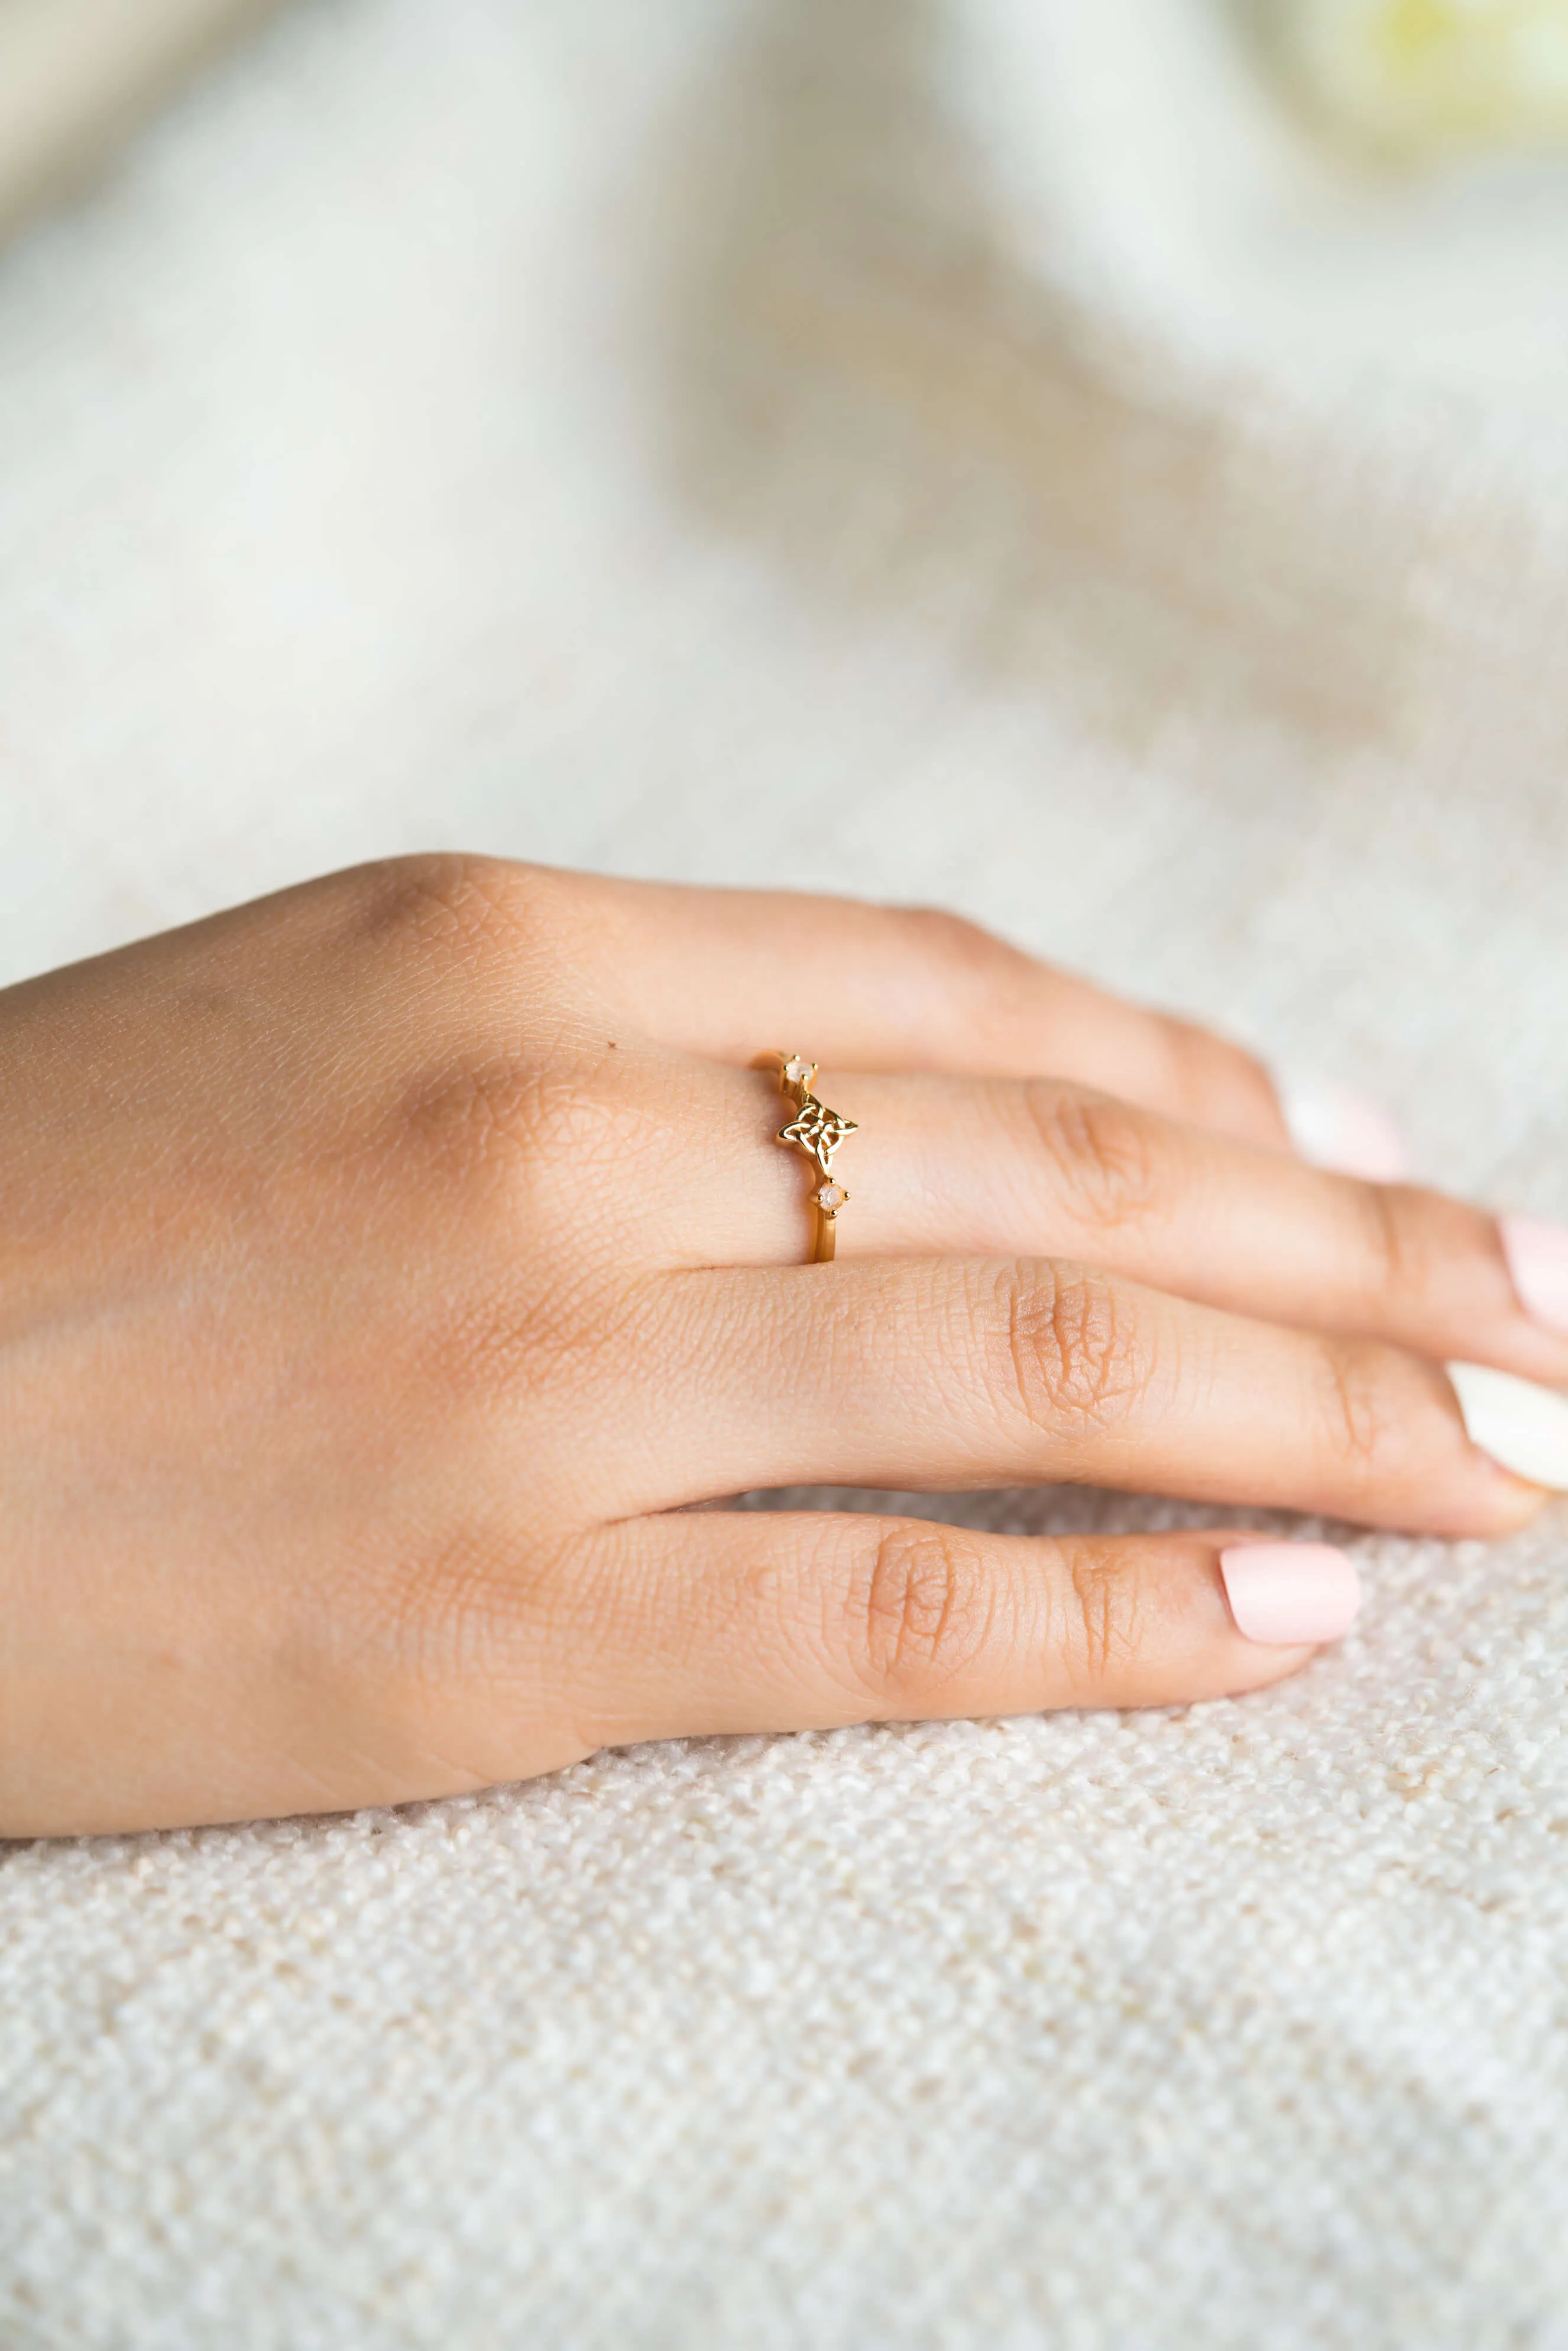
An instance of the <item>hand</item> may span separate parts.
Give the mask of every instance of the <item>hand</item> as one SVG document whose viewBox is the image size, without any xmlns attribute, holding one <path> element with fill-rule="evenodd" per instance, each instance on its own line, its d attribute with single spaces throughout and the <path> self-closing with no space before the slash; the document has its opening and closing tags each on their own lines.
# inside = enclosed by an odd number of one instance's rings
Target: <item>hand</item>
<svg viewBox="0 0 1568 2351">
<path fill-rule="evenodd" d="M 1568 1380 L 1568 1273 L 1560 1239 L 1427 1193 L 1326 1176 L 1291 1157 L 1269 1079 L 1234 1048 L 1094 995 L 952 919 L 821 901 L 646 888 L 474 861 L 432 859 L 339 876 L 9 991 L 0 1007 L 0 1828 L 13 1835 L 183 1823 L 430 1797 L 553 1769 L 603 1745 L 673 1735 L 1197 1698 L 1263 1685 L 1296 1668 L 1354 1613 L 1354 1571 L 1337 1554 L 1207 1532 L 1027 1541 L 870 1515 L 679 1510 L 747 1488 L 802 1482 L 941 1489 L 1075 1479 L 1464 1536 L 1503 1533 L 1534 1512 L 1542 1494 L 1471 1442 L 1446 1360 L 1495 1368 L 1466 1399 L 1493 1450 L 1568 1485 L 1556 1398 L 1519 1383 Z M 834 1167 L 852 1194 L 833 1266 L 809 1264 L 808 1164 L 772 1141 L 789 1112 L 749 1060 L 774 1042 L 820 1058 L 824 1098 L 860 1126 Z"/>
</svg>

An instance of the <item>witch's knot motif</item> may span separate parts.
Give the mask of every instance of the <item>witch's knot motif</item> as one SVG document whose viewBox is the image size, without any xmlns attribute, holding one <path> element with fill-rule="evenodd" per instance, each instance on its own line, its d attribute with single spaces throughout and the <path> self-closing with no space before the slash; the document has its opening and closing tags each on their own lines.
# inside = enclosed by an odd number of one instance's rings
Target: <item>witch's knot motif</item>
<svg viewBox="0 0 1568 2351">
<path fill-rule="evenodd" d="M 809 1092 L 802 1096 L 798 1113 L 790 1123 L 778 1133 L 779 1143 L 798 1147 L 814 1158 L 824 1178 L 831 1173 L 831 1159 L 846 1137 L 858 1130 L 858 1123 L 845 1120 Z"/>
</svg>

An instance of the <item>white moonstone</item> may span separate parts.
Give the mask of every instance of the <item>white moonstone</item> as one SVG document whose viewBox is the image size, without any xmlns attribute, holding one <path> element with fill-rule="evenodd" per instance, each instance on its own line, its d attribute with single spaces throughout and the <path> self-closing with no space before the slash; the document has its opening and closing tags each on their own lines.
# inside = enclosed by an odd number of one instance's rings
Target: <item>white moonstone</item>
<svg viewBox="0 0 1568 2351">
<path fill-rule="evenodd" d="M 821 1187 L 816 1194 L 817 1202 L 823 1210 L 831 1213 L 842 1205 L 846 1196 L 837 1185 L 830 1184 Z"/>
<path fill-rule="evenodd" d="M 784 1074 L 789 1082 L 795 1084 L 804 1083 L 811 1074 L 810 1065 L 798 1059 L 794 1059 L 786 1063 Z"/>
</svg>

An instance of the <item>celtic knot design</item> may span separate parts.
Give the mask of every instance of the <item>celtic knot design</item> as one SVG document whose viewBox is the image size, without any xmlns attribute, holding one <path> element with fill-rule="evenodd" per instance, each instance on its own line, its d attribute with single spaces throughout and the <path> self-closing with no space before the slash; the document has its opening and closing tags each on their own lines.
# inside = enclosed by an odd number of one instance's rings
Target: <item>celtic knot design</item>
<svg viewBox="0 0 1568 2351">
<path fill-rule="evenodd" d="M 792 1122 L 778 1133 L 779 1143 L 797 1147 L 814 1158 L 824 1179 L 831 1174 L 831 1159 L 846 1137 L 858 1130 L 858 1123 L 845 1120 L 808 1092 L 801 1096 L 799 1110 Z"/>
</svg>

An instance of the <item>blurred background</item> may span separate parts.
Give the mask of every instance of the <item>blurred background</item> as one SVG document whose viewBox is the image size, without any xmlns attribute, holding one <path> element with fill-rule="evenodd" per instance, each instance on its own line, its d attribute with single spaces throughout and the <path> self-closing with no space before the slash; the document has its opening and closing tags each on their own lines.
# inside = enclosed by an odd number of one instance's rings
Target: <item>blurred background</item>
<svg viewBox="0 0 1568 2351">
<path fill-rule="evenodd" d="M 448 845 L 701 881 L 779 883 L 954 904 L 1032 947 L 1382 1096 L 1443 1181 L 1552 1217 L 1568 1199 L 1568 0 L 0 0 L 0 982 L 364 856 Z M 947 1727 L 650 1750 L 458 1807 L 4 1855 L 0 2312 L 19 2351 L 306 2350 L 548 2345 L 841 2351 L 1561 2351 L 1568 2290 L 1565 1551 L 1561 1512 L 1504 1548 L 1361 1541 L 1372 1599 L 1354 1641 L 1280 1693 L 1184 1715 Z M 1168 1522 L 1156 1500 L 1036 1494 L 939 1503 L 1009 1526 Z"/>
<path fill-rule="evenodd" d="M 1 977 L 9 977 L 338 862 L 435 841 L 636 870 L 945 897 L 1113 981 L 1172 996 L 1268 1043 L 1293 1022 L 1308 1056 L 1408 1093 L 1467 908 L 1487 914 L 1464 951 L 1507 994 L 1524 986 L 1541 917 L 1515 874 L 1562 856 L 1568 352 L 1568 0 L 0 0 L 0 447 Z"/>
</svg>

